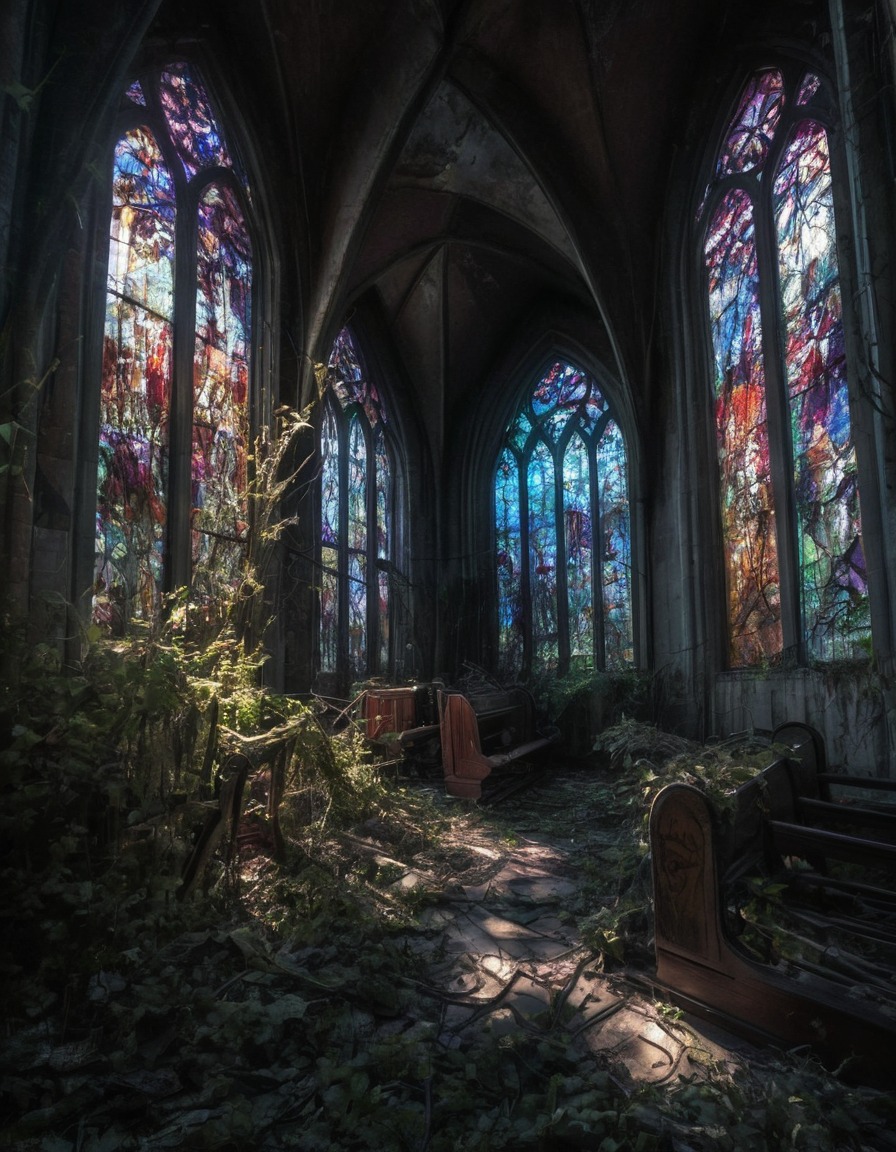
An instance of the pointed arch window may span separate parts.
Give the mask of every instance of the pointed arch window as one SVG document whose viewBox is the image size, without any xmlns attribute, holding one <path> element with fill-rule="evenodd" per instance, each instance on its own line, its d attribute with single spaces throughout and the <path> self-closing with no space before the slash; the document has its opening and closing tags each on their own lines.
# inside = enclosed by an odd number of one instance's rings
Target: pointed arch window
<svg viewBox="0 0 896 1152">
<path fill-rule="evenodd" d="M 178 584 L 194 582 L 208 595 L 239 580 L 248 531 L 247 480 L 250 427 L 249 387 L 251 338 L 252 250 L 245 215 L 249 197 L 244 178 L 225 142 L 207 91 L 194 65 L 179 63 L 133 82 L 124 96 L 122 117 L 127 126 L 114 147 L 102 362 L 96 526 L 94 617 L 117 627 L 133 616 L 148 617 L 158 611 L 163 593 Z"/>
<path fill-rule="evenodd" d="M 384 404 L 378 388 L 366 370 L 351 331 L 346 327 L 337 335 L 328 360 L 327 386 L 323 399 L 319 446 L 320 458 L 320 669 L 323 674 L 334 675 L 342 685 L 374 675 L 388 675 L 394 665 L 391 623 L 394 611 L 390 580 L 396 569 L 397 528 L 395 513 L 395 450 Z"/>
<path fill-rule="evenodd" d="M 595 380 L 572 363 L 556 362 L 544 373 L 506 431 L 493 480 L 497 579 L 499 665 L 506 675 L 538 668 L 564 672 L 572 668 L 624 669 L 634 663 L 627 453 L 622 434 Z"/>
<path fill-rule="evenodd" d="M 868 651 L 870 625 L 856 458 L 852 437 L 829 138 L 829 99 L 825 84 L 813 73 L 790 76 L 770 68 L 752 76 L 728 127 L 703 208 L 706 220 L 703 253 L 714 364 L 714 401 L 726 583 L 729 663 L 734 667 L 777 661 L 785 650 L 805 661 L 853 658 Z"/>
</svg>

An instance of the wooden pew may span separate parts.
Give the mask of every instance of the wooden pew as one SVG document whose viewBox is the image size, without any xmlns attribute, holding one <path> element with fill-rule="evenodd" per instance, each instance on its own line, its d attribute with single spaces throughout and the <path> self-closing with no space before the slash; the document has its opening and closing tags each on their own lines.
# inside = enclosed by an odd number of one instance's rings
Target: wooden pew
<svg viewBox="0 0 896 1152">
<path fill-rule="evenodd" d="M 891 1077 L 890 1063 L 896 1042 L 896 1011 L 886 996 L 877 1001 L 853 974 L 865 966 L 880 989 L 892 982 L 896 1000 L 896 972 L 880 965 L 837 966 L 842 952 L 829 944 L 831 935 L 880 945 L 885 956 L 896 957 L 896 836 L 893 811 L 817 798 L 820 787 L 861 788 L 868 783 L 827 772 L 823 746 L 809 739 L 803 751 L 789 744 L 795 755 L 780 758 L 735 792 L 725 817 L 702 791 L 687 784 L 671 783 L 656 796 L 650 811 L 650 841 L 654 889 L 656 977 L 658 985 L 676 1002 L 758 1042 L 772 1042 L 788 1047 L 807 1045 L 836 1062 L 853 1057 L 853 1072 L 870 1082 Z M 780 899 L 816 932 L 818 963 L 784 959 L 771 953 L 765 963 L 740 943 L 736 894 L 752 875 L 780 885 Z M 860 865 L 862 878 L 831 875 L 842 861 Z M 847 911 L 818 912 L 839 900 Z"/>
<path fill-rule="evenodd" d="M 522 689 L 510 689 L 469 697 L 461 693 L 444 690 L 439 692 L 439 709 L 442 759 L 447 793 L 452 796 L 475 799 L 481 798 L 483 781 L 493 770 L 503 768 L 537 754 L 558 741 L 559 732 L 540 733 L 535 728 L 534 706 L 531 696 Z"/>
</svg>

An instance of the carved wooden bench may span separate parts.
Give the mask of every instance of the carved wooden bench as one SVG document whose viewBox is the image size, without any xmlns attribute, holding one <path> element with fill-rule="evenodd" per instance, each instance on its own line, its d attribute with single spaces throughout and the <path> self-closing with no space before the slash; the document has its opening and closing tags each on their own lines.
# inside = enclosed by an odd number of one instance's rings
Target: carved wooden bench
<svg viewBox="0 0 896 1152">
<path fill-rule="evenodd" d="M 443 691 L 439 692 L 439 707 L 442 759 L 447 793 L 452 796 L 476 799 L 481 798 L 483 781 L 494 769 L 501 769 L 540 753 L 559 740 L 559 732 L 537 732 L 535 725 L 534 706 L 531 696 L 521 688 L 469 697 L 459 692 Z"/>
<path fill-rule="evenodd" d="M 654 889 L 656 982 L 676 1002 L 754 1040 L 793 1046 L 808 1045 L 837 1062 L 853 1056 L 856 1072 L 870 1081 L 889 1077 L 896 1034 L 896 810 L 861 800 L 843 803 L 838 795 L 859 789 L 896 792 L 896 788 L 826 771 L 823 743 L 804 725 L 801 732 L 778 730 L 774 736 L 794 753 L 778 759 L 734 793 L 725 818 L 705 793 L 687 784 L 671 783 L 656 796 L 650 812 L 650 841 Z M 763 958 L 741 944 L 737 894 L 752 875 L 775 887 L 776 897 L 813 929 L 817 946 L 807 940 L 808 959 L 783 958 L 772 950 Z M 832 937 L 880 949 L 873 964 L 846 965 Z M 845 861 L 860 875 L 836 874 Z"/>
</svg>

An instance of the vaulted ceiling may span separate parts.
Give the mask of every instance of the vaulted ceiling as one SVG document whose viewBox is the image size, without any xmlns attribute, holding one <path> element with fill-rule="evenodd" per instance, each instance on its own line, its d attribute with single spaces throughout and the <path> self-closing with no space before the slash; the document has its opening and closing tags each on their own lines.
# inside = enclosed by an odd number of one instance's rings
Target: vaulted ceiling
<svg viewBox="0 0 896 1152">
<path fill-rule="evenodd" d="M 360 300 L 375 301 L 424 410 L 435 443 L 453 405 L 481 386 L 499 358 L 549 315 L 578 313 L 586 339 L 619 377 L 644 378 L 645 364 L 636 360 L 648 342 L 663 207 L 672 157 L 691 100 L 701 54 L 716 41 L 721 7 L 716 0 L 444 0 L 262 0 L 247 21 L 245 6 L 217 1 L 196 22 L 207 25 L 256 134 L 262 168 L 278 168 L 277 196 L 292 195 L 297 223 L 308 222 L 309 248 L 299 259 L 305 346 L 320 358 L 338 322 Z M 173 41 L 184 25 L 184 4 L 179 0 L 159 12 L 156 30 Z"/>
<path fill-rule="evenodd" d="M 700 106 L 707 129 L 714 114 L 712 98 L 726 95 L 732 70 L 722 51 L 753 28 L 776 22 L 791 30 L 814 19 L 813 2 L 760 0 L 745 13 L 730 0 L 255 0 L 150 0 L 118 7 L 101 0 L 12 1 L 11 36 L 43 40 L 50 73 L 28 78 L 32 88 L 44 83 L 31 189 L 35 214 L 54 201 L 58 209 L 33 230 L 52 260 L 54 227 L 72 227 L 71 204 L 96 172 L 105 170 L 118 97 L 134 64 L 149 52 L 160 58 L 196 53 L 229 124 L 235 122 L 269 226 L 269 259 L 277 265 L 282 395 L 291 400 L 308 388 L 310 362 L 324 358 L 334 333 L 356 307 L 375 313 L 437 457 L 455 414 L 494 377 L 497 366 L 562 317 L 566 332 L 600 359 L 625 389 L 635 410 L 644 405 L 656 347 L 660 267 L 671 174 Z"/>
</svg>

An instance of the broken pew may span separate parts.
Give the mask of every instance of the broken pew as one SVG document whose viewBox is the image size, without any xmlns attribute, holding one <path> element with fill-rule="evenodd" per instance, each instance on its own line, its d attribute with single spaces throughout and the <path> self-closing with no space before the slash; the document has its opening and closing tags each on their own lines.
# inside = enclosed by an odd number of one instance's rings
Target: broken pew
<svg viewBox="0 0 896 1152">
<path fill-rule="evenodd" d="M 779 757 L 728 799 L 725 816 L 706 794 L 689 784 L 670 783 L 656 797 L 650 811 L 650 841 L 654 889 L 656 981 L 671 1000 L 753 1040 L 790 1047 L 809 1046 L 836 1062 L 852 1058 L 854 1071 L 871 1082 L 888 1073 L 896 1029 L 896 809 L 819 799 L 818 791 L 827 787 L 861 789 L 868 779 L 828 773 L 823 748 L 813 734 L 802 748 L 784 739 L 794 755 Z M 798 957 L 784 956 L 772 946 L 763 957 L 744 945 L 743 893 L 755 882 L 771 885 L 781 913 L 813 933 Z M 874 962 L 845 963 L 842 941 L 857 941 L 858 954 L 873 946 L 879 951 Z"/>
<path fill-rule="evenodd" d="M 453 691 L 441 690 L 438 697 L 442 756 L 446 792 L 451 796 L 476 799 L 482 796 L 482 783 L 495 769 L 502 769 L 540 753 L 559 740 L 558 731 L 537 731 L 535 724 L 535 707 L 530 694 L 523 689 L 514 688 L 469 696 Z"/>
</svg>

